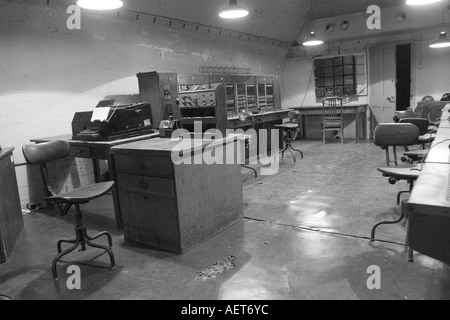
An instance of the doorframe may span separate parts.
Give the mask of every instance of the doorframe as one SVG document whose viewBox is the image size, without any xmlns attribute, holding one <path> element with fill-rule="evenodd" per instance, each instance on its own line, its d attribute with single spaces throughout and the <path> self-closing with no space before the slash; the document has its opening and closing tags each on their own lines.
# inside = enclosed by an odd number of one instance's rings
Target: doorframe
<svg viewBox="0 0 450 320">
<path fill-rule="evenodd" d="M 370 48 L 374 47 L 386 45 L 392 45 L 396 47 L 397 45 L 410 44 L 411 46 L 411 85 L 410 83 L 411 88 L 410 107 L 414 110 L 416 106 L 416 64 L 417 44 L 414 39 L 409 39 L 407 40 L 403 40 L 383 42 L 376 43 L 370 44 L 366 44 L 365 48 L 367 60 L 366 62 L 367 66 L 367 75 L 368 89 L 367 102 L 370 109 L 370 114 L 369 123 L 368 127 L 370 131 L 369 134 L 370 139 L 374 138 L 373 137 L 374 121 L 371 109 L 372 102 L 371 99 L 371 92 L 372 88 L 370 80 L 371 80 L 371 61 L 372 57 Z M 395 77 L 397 80 L 397 74 L 395 71 Z"/>
</svg>

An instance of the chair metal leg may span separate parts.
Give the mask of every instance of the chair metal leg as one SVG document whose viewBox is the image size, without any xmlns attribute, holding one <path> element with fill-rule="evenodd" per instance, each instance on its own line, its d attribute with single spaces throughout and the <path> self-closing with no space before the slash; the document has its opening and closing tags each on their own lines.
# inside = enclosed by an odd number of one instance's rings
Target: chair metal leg
<svg viewBox="0 0 450 320">
<path fill-rule="evenodd" d="M 86 234 L 86 238 L 90 241 L 93 241 L 103 236 L 106 236 L 108 240 L 109 248 L 112 249 L 112 238 L 110 234 L 108 232 L 104 231 L 97 234 L 92 237 L 91 237 Z"/>
<path fill-rule="evenodd" d="M 389 224 L 396 224 L 402 221 L 405 217 L 405 213 L 402 212 L 400 218 L 394 221 L 383 221 L 378 223 L 372 228 L 371 235 L 371 240 L 369 241 L 374 242 L 375 240 L 375 234 L 376 230 L 380 225 Z"/>
<path fill-rule="evenodd" d="M 300 153 L 301 155 L 301 159 L 305 158 L 304 157 L 303 152 L 299 150 L 294 148 L 291 146 L 291 149 L 295 151 Z"/>
<path fill-rule="evenodd" d="M 80 244 L 80 240 L 77 234 L 77 239 L 74 245 L 70 248 L 64 251 L 59 253 L 54 259 L 52 263 L 52 272 L 54 280 L 56 281 L 58 280 L 58 276 L 56 266 L 57 262 L 64 256 L 75 250 L 79 245 Z"/>
<path fill-rule="evenodd" d="M 398 193 L 397 196 L 397 205 L 400 205 L 400 199 L 402 194 L 410 193 L 410 191 L 402 191 Z"/>
<path fill-rule="evenodd" d="M 113 270 L 115 267 L 115 260 L 114 255 L 111 248 L 106 247 L 106 246 L 94 243 L 87 239 L 85 239 L 85 243 L 90 246 L 94 248 L 97 248 L 105 250 L 109 255 L 110 259 L 111 267 Z M 112 248 L 112 245 L 111 246 Z"/>
<path fill-rule="evenodd" d="M 57 263 L 62 257 L 75 250 L 78 246 L 82 246 L 80 251 L 86 251 L 86 245 L 96 248 L 102 249 L 106 251 L 109 255 L 111 264 L 111 268 L 115 269 L 115 260 L 114 255 L 112 251 L 112 238 L 110 234 L 105 231 L 99 233 L 92 237 L 88 236 L 86 229 L 82 222 L 82 217 L 80 209 L 78 204 L 76 204 L 76 218 L 77 222 L 75 230 L 76 236 L 76 240 L 71 240 L 65 239 L 59 240 L 57 245 L 58 249 L 58 255 L 54 259 L 52 263 L 52 272 L 54 280 L 56 281 L 58 280 L 57 267 L 56 269 Z M 93 243 L 92 241 L 106 235 L 109 247 L 98 244 Z M 61 243 L 75 243 L 72 247 L 62 252 L 61 251 Z"/>
<path fill-rule="evenodd" d="M 62 249 L 61 244 L 63 243 L 67 243 L 74 244 L 79 240 L 77 239 L 72 240 L 68 239 L 62 239 L 58 241 L 57 245 L 57 249 L 58 253 L 61 253 L 62 251 Z"/>
<path fill-rule="evenodd" d="M 279 155 L 280 153 L 282 154 L 282 158 L 284 158 L 284 154 L 285 152 L 288 148 L 288 144 L 286 144 L 283 150 L 279 151 L 275 156 L 275 157 Z"/>
<path fill-rule="evenodd" d="M 288 149 L 293 156 L 294 162 L 295 163 L 296 163 L 296 159 L 295 155 L 292 150 L 292 148 L 290 148 Z"/>
<path fill-rule="evenodd" d="M 255 174 L 255 178 L 259 177 L 258 176 L 257 170 L 253 168 L 243 164 L 241 164 L 241 166 L 248 169 L 253 170 Z"/>
</svg>

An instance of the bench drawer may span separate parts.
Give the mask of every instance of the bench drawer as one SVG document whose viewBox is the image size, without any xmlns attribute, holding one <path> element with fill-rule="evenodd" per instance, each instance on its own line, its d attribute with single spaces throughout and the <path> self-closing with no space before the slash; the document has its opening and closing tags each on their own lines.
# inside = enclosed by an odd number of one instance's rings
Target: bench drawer
<svg viewBox="0 0 450 320">
<path fill-rule="evenodd" d="M 128 192 L 134 192 L 143 193 L 162 196 L 175 197 L 174 182 L 172 179 L 167 179 L 154 177 L 135 175 L 119 173 L 117 176 L 118 189 Z"/>
<path fill-rule="evenodd" d="M 173 177 L 173 172 L 171 158 L 165 157 L 146 156 L 134 155 L 129 155 L 115 154 L 115 167 L 117 172 L 122 173 L 126 173 L 142 175 L 147 175 L 166 176 Z"/>
</svg>

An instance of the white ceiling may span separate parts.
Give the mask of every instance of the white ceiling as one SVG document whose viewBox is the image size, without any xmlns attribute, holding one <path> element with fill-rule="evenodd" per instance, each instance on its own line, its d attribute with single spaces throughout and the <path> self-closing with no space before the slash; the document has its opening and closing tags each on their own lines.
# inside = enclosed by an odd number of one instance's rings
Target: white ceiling
<svg viewBox="0 0 450 320">
<path fill-rule="evenodd" d="M 125 9 L 203 24 L 283 41 L 290 42 L 295 40 L 304 23 L 314 19 L 336 16 L 358 12 L 365 12 L 369 5 L 378 5 L 383 8 L 385 7 L 403 5 L 406 0 L 313 0 L 313 10 L 311 10 L 311 0 L 238 0 L 238 4 L 249 8 L 250 13 L 249 17 L 230 21 L 219 18 L 218 13 L 220 9 L 228 5 L 228 0 L 123 0 Z"/>
</svg>

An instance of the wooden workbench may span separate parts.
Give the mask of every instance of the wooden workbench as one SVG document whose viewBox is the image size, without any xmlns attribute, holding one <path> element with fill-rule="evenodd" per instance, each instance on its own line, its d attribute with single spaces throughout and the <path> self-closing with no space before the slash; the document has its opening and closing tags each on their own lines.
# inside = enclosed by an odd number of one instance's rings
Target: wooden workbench
<svg viewBox="0 0 450 320">
<path fill-rule="evenodd" d="M 410 196 L 407 207 L 409 212 L 409 246 L 414 250 L 438 260 L 450 264 L 450 182 L 450 128 L 448 128 L 450 104 L 447 104 L 443 111 L 441 127 L 438 130 L 436 139 L 433 144 L 416 183 Z"/>
<path fill-rule="evenodd" d="M 367 117 L 367 104 L 344 104 L 343 107 L 343 115 L 349 114 L 354 115 L 355 125 L 355 142 L 359 143 L 360 139 L 367 139 L 367 125 L 366 121 Z M 289 109 L 297 110 L 301 113 L 303 118 L 304 118 L 302 122 L 303 126 L 303 133 L 306 138 L 316 138 L 309 134 L 306 128 L 307 121 L 307 117 L 312 116 L 322 116 L 323 114 L 322 106 L 302 106 L 298 107 L 292 107 Z M 321 132 L 320 126 L 316 132 Z M 361 117 L 363 114 L 363 121 L 361 121 Z"/>
</svg>

